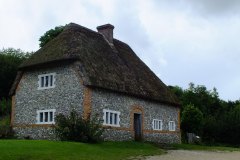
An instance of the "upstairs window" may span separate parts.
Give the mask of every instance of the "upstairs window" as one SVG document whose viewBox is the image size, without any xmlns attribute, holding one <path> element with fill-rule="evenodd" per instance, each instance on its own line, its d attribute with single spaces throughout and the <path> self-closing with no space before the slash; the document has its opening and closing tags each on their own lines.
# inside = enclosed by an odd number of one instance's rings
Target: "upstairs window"
<svg viewBox="0 0 240 160">
<path fill-rule="evenodd" d="M 169 131 L 175 131 L 176 130 L 175 127 L 175 121 L 169 121 Z"/>
<path fill-rule="evenodd" d="M 56 109 L 55 111 L 55 109 L 52 109 L 48 110 L 38 110 L 37 113 L 37 124 L 53 124 L 55 123 L 54 118 Z"/>
<path fill-rule="evenodd" d="M 153 119 L 152 126 L 153 130 L 162 130 L 162 120 L 157 119 Z"/>
<path fill-rule="evenodd" d="M 38 82 L 38 88 L 39 90 L 44 89 L 54 88 L 55 86 L 55 75 L 57 74 L 53 73 L 49 73 L 51 74 L 43 74 L 38 76 L 39 81 Z"/>
<path fill-rule="evenodd" d="M 119 115 L 120 117 L 120 112 L 106 109 L 103 109 L 104 116 L 103 117 L 103 121 L 104 119 L 103 125 L 113 126 L 118 127 L 120 127 L 120 123 L 119 125 L 120 120 Z"/>
</svg>

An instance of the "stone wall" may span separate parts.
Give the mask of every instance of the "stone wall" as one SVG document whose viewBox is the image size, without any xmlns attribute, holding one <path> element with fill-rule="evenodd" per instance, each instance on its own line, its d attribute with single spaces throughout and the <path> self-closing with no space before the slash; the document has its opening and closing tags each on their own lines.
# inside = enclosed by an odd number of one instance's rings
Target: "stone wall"
<svg viewBox="0 0 240 160">
<path fill-rule="evenodd" d="M 96 115 L 101 119 L 103 119 L 103 109 L 107 109 L 121 112 L 120 113 L 120 127 L 114 127 L 104 126 L 105 130 L 103 136 L 105 140 L 115 140 L 119 141 L 134 140 L 134 134 L 133 119 L 134 113 L 140 113 L 142 116 L 142 128 L 143 140 L 165 143 L 179 143 L 181 138 L 180 137 L 179 114 L 179 108 L 130 96 L 110 91 L 99 89 L 91 89 L 83 86 L 82 81 L 72 65 L 65 65 L 61 66 L 33 71 L 25 72 L 17 88 L 17 89 L 14 101 L 15 104 L 13 108 L 13 123 L 14 129 L 18 136 L 21 138 L 27 137 L 35 139 L 55 139 L 51 125 L 42 125 L 36 124 L 37 110 L 50 109 L 56 109 L 56 114 L 62 113 L 67 114 L 73 109 L 77 110 L 82 115 L 86 118 L 88 118 L 91 112 L 91 116 Z M 49 73 L 56 73 L 56 79 L 55 83 L 56 87 L 50 89 L 38 90 L 38 75 L 46 74 Z M 163 131 L 156 131 L 152 129 L 152 123 L 153 119 L 159 119 L 163 121 Z M 168 131 L 168 121 L 175 121 L 176 127 L 176 131 Z"/>
<path fill-rule="evenodd" d="M 134 113 L 140 113 L 142 116 L 143 140 L 164 143 L 180 143 L 180 139 L 181 139 L 180 135 L 179 114 L 179 108 L 150 101 L 145 100 L 122 94 L 98 89 L 94 89 L 92 92 L 92 115 L 98 115 L 103 120 L 103 109 L 107 109 L 111 110 L 120 111 L 121 112 L 120 117 L 120 127 L 111 127 L 105 126 L 106 130 L 104 136 L 106 140 L 134 140 L 133 117 Z M 156 131 L 152 129 L 152 123 L 153 119 L 159 119 L 163 121 L 163 131 Z M 169 131 L 168 126 L 168 121 L 175 121 L 176 127 L 176 131 Z"/>
<path fill-rule="evenodd" d="M 54 129 L 50 126 L 46 127 L 48 126 L 34 126 L 28 125 L 26 126 L 14 127 L 14 130 L 18 138 L 31 139 L 40 139 L 55 140 L 56 138 L 55 134 L 54 133 Z"/>
<path fill-rule="evenodd" d="M 67 114 L 73 109 L 77 110 L 81 115 L 83 112 L 83 96 L 84 86 L 80 83 L 80 79 L 71 65 L 58 66 L 58 67 L 43 69 L 39 69 L 36 71 L 28 71 L 24 72 L 23 76 L 18 86 L 15 97 L 14 113 L 13 118 L 13 123 L 14 129 L 17 134 L 20 138 L 28 135 L 32 137 L 37 139 L 41 137 L 40 135 L 43 134 L 42 138 L 47 138 L 46 130 L 50 130 L 46 127 L 42 127 L 36 124 L 37 120 L 37 110 L 50 109 L 56 109 L 56 114 L 62 113 Z M 46 89 L 38 90 L 38 75 L 46 74 L 49 73 L 56 73 L 55 88 Z M 28 125 L 31 128 L 27 128 Z"/>
<path fill-rule="evenodd" d="M 107 141 L 125 141 L 134 140 L 134 135 L 133 137 L 132 131 L 125 130 L 109 129 L 106 128 L 103 133 L 104 140 Z"/>
</svg>

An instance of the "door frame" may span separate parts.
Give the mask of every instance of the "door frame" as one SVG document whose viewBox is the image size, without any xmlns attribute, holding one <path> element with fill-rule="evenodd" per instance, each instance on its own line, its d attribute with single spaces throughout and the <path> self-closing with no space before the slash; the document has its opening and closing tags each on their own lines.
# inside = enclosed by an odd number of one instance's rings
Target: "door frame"
<svg viewBox="0 0 240 160">
<path fill-rule="evenodd" d="M 135 141 L 141 141 L 142 139 L 142 119 L 141 121 L 142 117 L 142 114 L 138 113 L 134 113 L 134 119 L 133 123 L 134 127 L 134 137 Z M 140 127 L 138 129 L 135 127 Z"/>
<path fill-rule="evenodd" d="M 135 135 L 134 120 L 134 115 L 136 114 L 140 114 L 141 126 L 141 139 L 143 139 L 144 135 L 143 136 L 144 131 L 143 133 L 144 129 L 144 112 L 143 107 L 136 105 L 132 106 L 132 107 L 130 115 L 131 116 L 130 119 L 130 124 L 131 122 L 130 126 L 131 124 L 132 135 L 135 141 L 136 136 L 135 138 Z"/>
</svg>

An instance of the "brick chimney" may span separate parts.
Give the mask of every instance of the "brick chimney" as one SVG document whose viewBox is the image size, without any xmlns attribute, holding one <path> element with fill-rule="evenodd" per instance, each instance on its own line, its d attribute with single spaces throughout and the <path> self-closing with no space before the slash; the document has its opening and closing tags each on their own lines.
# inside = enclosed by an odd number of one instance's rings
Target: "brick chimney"
<svg viewBox="0 0 240 160">
<path fill-rule="evenodd" d="M 103 25 L 97 27 L 98 32 L 102 34 L 110 44 L 113 44 L 113 32 L 114 26 L 110 24 L 107 24 Z"/>
</svg>

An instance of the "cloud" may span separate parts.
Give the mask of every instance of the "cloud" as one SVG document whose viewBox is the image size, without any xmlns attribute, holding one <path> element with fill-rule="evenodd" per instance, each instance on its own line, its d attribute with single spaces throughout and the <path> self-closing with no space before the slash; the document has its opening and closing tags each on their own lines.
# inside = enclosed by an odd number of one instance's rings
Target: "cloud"
<svg viewBox="0 0 240 160">
<path fill-rule="evenodd" d="M 219 91 L 221 98 L 234 100 L 239 99 L 239 93 L 240 77 L 237 70 L 240 66 L 239 52 L 240 52 L 238 36 L 240 34 L 239 5 L 240 1 L 236 0 L 151 0 L 134 0 L 130 1 L 124 0 L 63 0 L 60 2 L 57 0 L 8 0 L 6 1 L 0 1 L 0 8 L 1 30 L 0 48 L 5 47 L 9 47 L 20 48 L 27 51 L 38 50 L 38 38 L 48 30 L 58 25 L 63 25 L 72 22 L 78 23 L 91 29 L 96 30 L 96 26 L 107 23 L 111 23 L 115 26 L 114 33 L 114 37 L 129 44 L 139 57 L 168 85 L 178 85 L 186 88 L 189 82 L 205 85 L 210 88 L 216 87 Z"/>
<path fill-rule="evenodd" d="M 183 0 L 183 3 L 187 4 L 191 7 L 193 12 L 197 13 L 197 11 L 200 15 L 207 16 L 224 16 L 235 15 L 240 13 L 240 1 L 238 0 L 190 0 L 192 1 L 187 0 Z"/>
<path fill-rule="evenodd" d="M 240 67 L 239 58 L 238 36 L 240 33 L 240 29 L 236 29 L 240 27 L 240 22 L 236 16 L 230 16 L 226 18 L 220 16 L 216 17 L 207 18 L 203 16 L 196 16 L 203 14 L 193 9 L 193 4 L 188 5 L 186 2 L 182 1 L 181 4 L 177 4 L 170 6 L 170 3 L 163 1 L 141 1 L 139 4 L 139 16 L 149 38 L 151 44 L 151 48 L 155 48 L 155 52 L 152 51 L 149 55 L 149 59 L 145 53 L 144 58 L 154 72 L 162 76 L 160 77 L 166 84 L 179 85 L 186 88 L 189 82 L 205 85 L 210 88 L 217 87 L 220 92 L 220 96 L 225 99 L 238 99 L 239 95 L 234 91 L 230 92 L 230 88 L 234 88 L 237 81 L 239 77 L 234 69 Z M 166 62 L 162 64 L 158 61 L 155 59 L 162 59 Z M 227 88 L 228 94 L 225 93 L 223 88 Z M 182 8 L 183 6 L 188 6 L 184 11 Z"/>
</svg>

